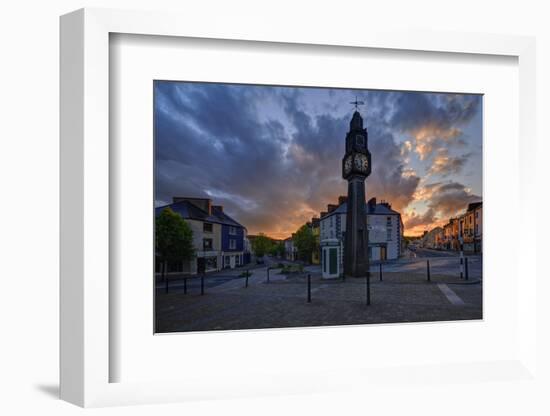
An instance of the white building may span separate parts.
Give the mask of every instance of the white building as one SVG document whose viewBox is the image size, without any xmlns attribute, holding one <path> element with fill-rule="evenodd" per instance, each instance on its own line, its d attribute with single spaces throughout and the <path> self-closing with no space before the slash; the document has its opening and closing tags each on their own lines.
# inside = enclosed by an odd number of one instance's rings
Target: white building
<svg viewBox="0 0 550 416">
<path fill-rule="evenodd" d="M 398 259 L 402 253 L 403 231 L 403 225 L 400 213 L 391 209 L 391 205 L 386 202 L 376 203 L 376 199 L 372 198 L 366 205 L 368 234 L 368 253 L 370 261 L 382 261 Z M 322 216 L 320 223 L 321 262 L 323 273 L 323 277 L 330 278 L 341 276 L 343 272 L 343 247 L 345 239 L 347 204 L 343 202 L 335 209 L 329 209 L 328 213 Z"/>
<path fill-rule="evenodd" d="M 293 261 L 297 260 L 297 249 L 293 241 L 294 234 L 290 237 L 284 240 L 285 254 L 285 258 L 286 260 Z"/>
</svg>

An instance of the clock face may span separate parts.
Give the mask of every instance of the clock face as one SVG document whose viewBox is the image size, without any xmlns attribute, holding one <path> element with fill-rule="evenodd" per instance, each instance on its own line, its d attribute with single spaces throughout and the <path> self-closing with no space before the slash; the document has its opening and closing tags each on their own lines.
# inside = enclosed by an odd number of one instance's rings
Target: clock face
<svg viewBox="0 0 550 416">
<path fill-rule="evenodd" d="M 355 156 L 355 167 L 358 171 L 367 173 L 368 169 L 368 160 L 367 156 L 363 154 L 360 154 Z"/>
<path fill-rule="evenodd" d="M 346 175 L 350 173 L 352 168 L 353 163 L 353 159 L 352 156 L 348 156 L 350 157 L 347 157 L 344 163 L 344 172 Z"/>
</svg>

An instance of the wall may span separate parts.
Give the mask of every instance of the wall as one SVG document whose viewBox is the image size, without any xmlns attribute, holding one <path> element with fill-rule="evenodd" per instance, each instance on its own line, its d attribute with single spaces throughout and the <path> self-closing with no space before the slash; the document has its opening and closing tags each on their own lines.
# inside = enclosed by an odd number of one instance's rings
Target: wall
<svg viewBox="0 0 550 416">
<path fill-rule="evenodd" d="M 541 186 L 549 181 L 543 160 L 550 151 L 550 127 L 544 115 L 550 114 L 550 29 L 546 2 L 529 0 L 516 1 L 468 0 L 457 2 L 395 0 L 390 2 L 374 1 L 269 1 L 263 2 L 225 1 L 129 0 L 21 0 L 3 2 L 0 13 L 0 38 L 2 42 L 2 63 L 0 67 L 2 130 L 0 158 L 0 174 L 3 200 L 0 209 L 2 268 L 1 314 L 4 339 L 0 356 L 2 402 L 0 408 L 3 414 L 50 414 L 63 415 L 82 414 L 81 409 L 56 400 L 58 377 L 58 145 L 58 43 L 58 16 L 84 6 L 173 10 L 205 16 L 205 24 L 213 25 L 217 19 L 230 19 L 235 22 L 235 33 L 241 33 L 240 21 L 260 21 L 267 19 L 281 22 L 281 30 L 290 25 L 320 25 L 326 28 L 327 37 L 353 24 L 369 25 L 380 24 L 404 28 L 418 27 L 435 30 L 537 35 L 537 67 L 539 154 L 538 173 L 532 178 Z M 357 395 L 347 392 L 307 396 L 280 397 L 275 394 L 269 398 L 225 400 L 156 406 L 126 407 L 94 410 L 94 415 L 146 415 L 156 412 L 166 415 L 201 415 L 210 414 L 267 415 L 316 413 L 320 415 L 355 414 L 367 411 L 374 414 L 440 414 L 444 411 L 451 415 L 484 414 L 549 414 L 537 399 L 539 392 L 531 390 L 527 381 L 523 388 L 505 382 L 488 384 L 482 389 L 463 383 L 453 387 L 454 395 L 435 382 L 430 392 L 417 388 L 401 389 L 396 384 L 375 396 L 368 393 Z M 548 222 L 541 219 L 538 237 L 538 260 L 547 256 L 543 239 L 549 235 Z M 547 206 L 548 197 L 542 192 L 534 211 Z M 541 351 L 549 351 L 548 333 L 540 332 L 545 346 Z M 538 293 L 550 293 L 549 283 L 543 281 Z M 541 316 L 539 325 L 549 326 L 548 317 Z M 40 202 L 39 206 L 27 203 L 30 198 Z M 356 352 L 361 349 L 356 346 L 344 346 Z M 540 360 L 546 364 L 547 357 L 541 354 Z M 22 267 L 31 261 L 33 268 Z M 29 247 L 39 247 L 30 254 Z"/>
</svg>

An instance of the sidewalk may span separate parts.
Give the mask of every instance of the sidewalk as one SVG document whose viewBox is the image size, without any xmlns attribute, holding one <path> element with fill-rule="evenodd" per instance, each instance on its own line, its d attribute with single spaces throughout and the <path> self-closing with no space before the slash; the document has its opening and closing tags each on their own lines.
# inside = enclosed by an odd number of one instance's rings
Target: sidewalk
<svg viewBox="0 0 550 416">
<path fill-rule="evenodd" d="M 266 279 L 266 269 L 259 269 L 250 277 L 246 288 L 244 278 L 236 278 L 206 289 L 203 296 L 196 286 L 186 294 L 180 292 L 157 295 L 156 304 L 157 332 L 171 332 L 265 328 L 336 325 L 478 319 L 482 319 L 482 284 L 453 285 L 460 280 L 453 276 L 433 274 L 430 282 L 421 274 L 385 273 L 381 283 L 376 273 L 371 276 L 371 305 L 366 307 L 366 280 L 361 278 L 323 280 L 318 273 L 311 273 L 311 303 L 307 303 L 307 274 L 285 276 L 278 273 L 270 273 L 270 284 Z M 453 298 L 449 297 L 445 284 L 452 288 Z"/>
</svg>

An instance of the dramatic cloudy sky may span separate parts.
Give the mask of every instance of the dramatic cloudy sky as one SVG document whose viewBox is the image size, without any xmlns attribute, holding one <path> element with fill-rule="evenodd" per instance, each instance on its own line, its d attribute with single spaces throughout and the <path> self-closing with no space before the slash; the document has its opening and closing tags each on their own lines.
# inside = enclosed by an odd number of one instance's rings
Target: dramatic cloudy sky
<svg viewBox="0 0 550 416">
<path fill-rule="evenodd" d="M 170 203 L 173 196 L 210 197 L 214 204 L 223 205 L 226 212 L 246 227 L 251 235 L 262 232 L 277 238 L 285 238 L 348 191 L 341 174 L 341 160 L 344 154 L 345 137 L 354 108 L 348 103 L 358 98 L 367 104 L 360 108 L 369 134 L 369 147 L 372 154 L 372 174 L 367 180 L 367 198 L 385 199 L 402 214 L 406 235 L 416 235 L 446 222 L 448 218 L 465 209 L 467 203 L 482 200 L 482 99 L 479 95 L 257 86 L 174 82 L 155 82 L 156 206 Z"/>
</svg>

